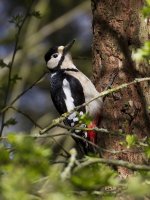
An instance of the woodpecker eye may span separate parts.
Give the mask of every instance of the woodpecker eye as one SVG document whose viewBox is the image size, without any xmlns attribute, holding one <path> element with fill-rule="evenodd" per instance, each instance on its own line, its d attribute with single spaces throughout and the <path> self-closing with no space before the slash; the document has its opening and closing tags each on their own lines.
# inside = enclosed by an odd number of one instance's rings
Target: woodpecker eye
<svg viewBox="0 0 150 200">
<path fill-rule="evenodd" d="M 57 58 L 58 57 L 58 53 L 56 53 L 52 55 L 53 58 Z"/>
</svg>

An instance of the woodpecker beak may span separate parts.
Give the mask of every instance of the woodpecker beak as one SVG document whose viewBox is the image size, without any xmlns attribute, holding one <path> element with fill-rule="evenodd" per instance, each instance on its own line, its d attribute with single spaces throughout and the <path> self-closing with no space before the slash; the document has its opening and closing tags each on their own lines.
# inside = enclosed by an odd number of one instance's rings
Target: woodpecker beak
<svg viewBox="0 0 150 200">
<path fill-rule="evenodd" d="M 65 53 L 69 51 L 73 45 L 75 41 L 75 39 L 73 40 L 67 44 L 64 48 L 64 51 Z"/>
</svg>

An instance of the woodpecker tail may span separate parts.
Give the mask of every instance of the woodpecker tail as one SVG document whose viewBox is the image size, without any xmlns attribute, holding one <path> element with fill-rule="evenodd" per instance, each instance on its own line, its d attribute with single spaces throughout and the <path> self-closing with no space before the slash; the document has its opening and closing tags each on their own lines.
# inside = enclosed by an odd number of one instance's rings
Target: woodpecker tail
<svg viewBox="0 0 150 200">
<path fill-rule="evenodd" d="M 86 140 L 77 139 L 79 138 L 74 137 L 75 141 L 76 141 L 77 147 L 82 153 L 84 155 L 92 154 L 96 154 L 98 152 L 95 146 L 97 142 L 97 132 L 96 134 L 95 130 L 83 131 L 75 130 L 75 134 L 81 137 Z M 93 121 L 88 125 L 83 126 L 86 127 L 92 129 L 96 127 L 96 123 L 97 122 Z M 83 123 L 82 125 L 84 125 Z"/>
<path fill-rule="evenodd" d="M 96 150 L 95 146 L 97 142 L 97 133 L 93 130 L 86 131 L 78 130 L 71 131 L 81 138 L 74 137 L 73 137 L 76 142 L 77 149 L 84 155 L 93 154 L 97 153 L 97 148 Z M 79 116 L 75 113 L 74 113 L 66 119 L 66 124 L 68 124 L 72 127 L 75 127 L 76 125 L 83 128 L 88 128 L 92 129 L 96 127 L 97 125 L 96 120 L 91 121 L 89 124 L 86 124 L 87 120 L 88 122 L 89 117 L 89 115 L 87 119 L 87 115 L 84 115 L 82 111 L 81 113 L 80 111 Z M 79 119 L 82 118 L 82 120 Z M 82 138 L 83 138 L 83 140 L 81 139 Z"/>
</svg>

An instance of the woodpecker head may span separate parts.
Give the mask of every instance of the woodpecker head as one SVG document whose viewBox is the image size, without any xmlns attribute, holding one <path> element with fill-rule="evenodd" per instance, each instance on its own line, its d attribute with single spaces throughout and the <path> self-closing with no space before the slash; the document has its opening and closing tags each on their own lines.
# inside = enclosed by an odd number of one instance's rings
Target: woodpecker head
<svg viewBox="0 0 150 200">
<path fill-rule="evenodd" d="M 75 41 L 76 40 L 73 40 L 65 46 L 57 46 L 53 47 L 50 49 L 48 51 L 45 55 L 45 59 L 47 66 L 50 70 L 56 70 L 61 68 L 65 68 L 69 67 L 65 65 L 70 65 L 72 63 L 73 65 L 72 60 L 70 54 L 68 53 L 71 48 L 73 45 Z"/>
</svg>

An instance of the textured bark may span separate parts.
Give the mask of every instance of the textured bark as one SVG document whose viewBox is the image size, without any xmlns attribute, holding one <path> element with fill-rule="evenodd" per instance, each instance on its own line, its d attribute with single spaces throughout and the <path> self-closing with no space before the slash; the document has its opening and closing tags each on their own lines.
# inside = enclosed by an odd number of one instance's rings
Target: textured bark
<svg viewBox="0 0 150 200">
<path fill-rule="evenodd" d="M 118 71 L 118 74 L 113 84 L 113 87 L 131 81 L 137 77 L 143 77 L 146 72 L 147 77 L 149 73 L 147 66 L 143 64 L 136 67 L 131 58 L 131 48 L 138 48 L 148 37 L 148 25 L 141 16 L 140 11 L 143 5 L 143 1 L 139 0 L 92 0 L 93 24 L 93 81 L 99 91 L 103 91 L 106 86 L 107 86 L 114 71 Z M 140 139 L 148 136 L 150 128 L 150 123 L 148 113 L 146 109 L 148 104 L 150 103 L 150 88 L 147 82 L 143 84 L 133 85 L 107 97 L 104 102 L 102 119 L 100 126 L 109 130 L 120 131 L 127 134 L 136 134 Z M 98 137 L 98 145 L 110 150 L 125 150 L 125 147 L 119 142 L 123 139 L 118 136 L 110 136 L 100 134 Z M 115 154 L 103 152 L 103 156 L 117 159 L 121 159 L 137 163 L 143 163 L 144 161 L 143 155 L 135 149 L 134 153 L 121 153 Z M 119 167 L 118 170 L 122 176 L 127 176 L 130 172 Z"/>
</svg>

